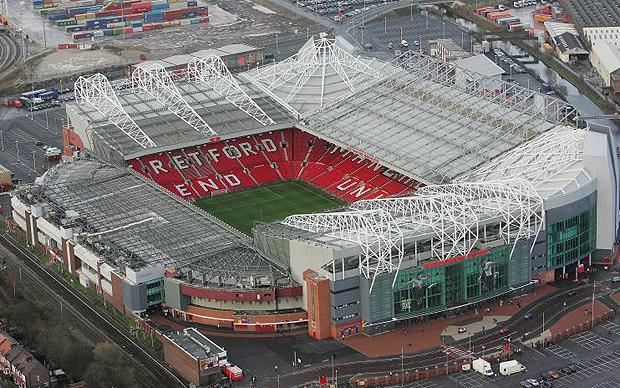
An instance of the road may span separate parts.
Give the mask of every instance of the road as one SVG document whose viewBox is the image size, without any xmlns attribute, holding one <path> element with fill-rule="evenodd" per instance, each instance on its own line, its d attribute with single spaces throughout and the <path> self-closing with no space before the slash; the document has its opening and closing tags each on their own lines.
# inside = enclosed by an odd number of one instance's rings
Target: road
<svg viewBox="0 0 620 388">
<path fill-rule="evenodd" d="M 170 369 L 139 346 L 129 335 L 125 333 L 123 328 L 105 313 L 101 313 L 94 309 L 86 298 L 77 291 L 66 284 L 60 276 L 40 264 L 38 259 L 3 233 L 0 233 L 0 251 L 7 260 L 8 268 L 18 271 L 21 277 L 22 285 L 38 292 L 39 300 L 54 310 L 61 310 L 64 318 L 68 320 L 94 342 L 106 341 L 113 342 L 120 346 L 129 358 L 133 360 L 136 377 L 147 387 L 183 387 L 184 385 L 179 378 L 174 375 Z"/>
<path fill-rule="evenodd" d="M 518 340 L 527 334 L 529 338 L 541 332 L 542 324 L 542 313 L 545 313 L 547 327 L 556 322 L 563 314 L 580 306 L 591 298 L 591 286 L 587 285 L 576 288 L 577 294 L 569 297 L 568 293 L 572 290 L 560 290 L 546 298 L 536 302 L 521 313 L 533 312 L 534 316 L 532 320 L 524 320 L 521 314 L 517 315 L 505 322 L 503 326 L 510 328 L 510 337 Z M 357 374 L 365 374 L 398 372 L 400 365 L 400 357 L 392 357 L 334 365 L 343 381 Z M 408 370 L 445 365 L 446 359 L 446 352 L 441 348 L 436 348 L 428 351 L 405 356 L 403 361 L 404 369 Z M 317 380 L 320 375 L 331 375 L 331 369 L 330 364 L 308 370 L 303 370 L 280 377 L 280 386 L 294 387 Z M 474 336 L 471 343 L 474 357 L 479 357 L 484 352 L 488 352 L 494 349 L 499 349 L 504 341 L 505 335 L 501 334 L 498 329 L 493 331 Z M 467 340 L 463 340 L 450 345 L 459 347 L 466 352 L 468 347 Z M 276 386 L 277 382 L 272 379 L 269 383 L 272 388 Z M 598 293 L 599 298 L 610 292 Z M 564 301 L 568 301 L 567 308 L 563 306 Z M 597 287 L 601 286 L 597 282 Z M 454 362 L 454 358 L 449 361 Z"/>
</svg>

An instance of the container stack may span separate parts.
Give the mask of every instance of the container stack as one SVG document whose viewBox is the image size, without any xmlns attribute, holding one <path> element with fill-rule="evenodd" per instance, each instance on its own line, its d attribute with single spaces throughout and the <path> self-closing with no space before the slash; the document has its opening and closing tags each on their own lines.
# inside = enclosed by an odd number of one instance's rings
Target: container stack
<svg viewBox="0 0 620 388">
<path fill-rule="evenodd" d="M 523 24 L 519 17 L 514 16 L 509 12 L 508 12 L 506 7 L 502 6 L 499 8 L 492 6 L 483 7 L 477 8 L 474 12 L 479 15 L 488 19 L 496 23 L 504 29 L 513 32 L 521 32 L 527 30 L 530 26 L 527 24 Z"/>
<path fill-rule="evenodd" d="M 138 32 L 157 30 L 168 27 L 190 25 L 209 22 L 208 6 L 198 6 L 197 0 L 164 0 L 148 1 L 126 0 L 122 1 L 96 0 L 32 0 L 33 8 L 44 17 L 54 22 L 60 28 L 71 34 L 74 40 L 105 36 L 126 35 Z"/>
</svg>

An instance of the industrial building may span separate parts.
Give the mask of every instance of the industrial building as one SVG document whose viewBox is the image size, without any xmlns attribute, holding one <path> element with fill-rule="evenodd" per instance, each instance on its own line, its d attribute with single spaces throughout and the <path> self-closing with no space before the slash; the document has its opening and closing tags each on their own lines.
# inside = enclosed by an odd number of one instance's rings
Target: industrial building
<svg viewBox="0 0 620 388">
<path fill-rule="evenodd" d="M 605 41 L 600 41 L 593 45 L 590 57 L 590 61 L 592 65 L 597 71 L 603 80 L 604 86 L 610 93 L 613 99 L 618 99 L 618 95 L 620 92 L 620 47 Z"/>
<path fill-rule="evenodd" d="M 180 332 L 172 332 L 165 335 L 163 339 L 163 352 L 165 362 L 170 365 L 181 374 L 184 379 L 198 387 L 218 382 L 222 377 L 222 367 L 227 364 L 227 351 L 202 334 L 196 328 L 188 328 Z"/>
<path fill-rule="evenodd" d="M 50 171 L 34 185 L 17 190 L 12 197 L 15 223 L 27 233 L 29 243 L 52 247 L 67 269 L 79 275 L 84 283 L 98 288 L 119 308 L 134 314 L 159 305 L 180 319 L 242 331 L 271 332 L 305 328 L 316 339 L 382 331 L 400 320 L 446 314 L 573 273 L 578 262 L 588 262 L 594 249 L 611 249 L 617 225 L 617 182 L 606 136 L 572 126 L 573 109 L 559 99 L 470 71 L 417 52 L 395 63 L 353 56 L 330 37 L 310 38 L 297 54 L 285 60 L 233 75 L 219 56 L 191 59 L 181 77 L 173 76 L 160 64 L 136 67 L 129 80 L 110 83 L 102 74 L 79 78 L 75 86 L 76 102 L 67 106 L 69 122 L 64 134 L 66 162 Z M 343 200 L 348 205 L 327 213 L 293 215 L 277 223 L 256 224 L 252 239 L 196 208 L 188 201 L 287 180 L 303 180 Z"/>
<path fill-rule="evenodd" d="M 549 42 L 555 50 L 556 55 L 562 62 L 571 63 L 582 60 L 587 60 L 589 56 L 589 51 L 586 50 L 580 38 L 578 33 L 573 24 L 549 21 L 544 21 L 545 31 L 545 40 Z"/>
</svg>

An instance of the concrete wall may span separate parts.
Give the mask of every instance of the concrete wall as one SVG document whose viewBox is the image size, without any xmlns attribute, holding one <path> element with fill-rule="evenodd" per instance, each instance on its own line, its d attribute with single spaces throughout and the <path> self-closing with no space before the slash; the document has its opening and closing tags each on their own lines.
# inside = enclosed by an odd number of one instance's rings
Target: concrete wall
<svg viewBox="0 0 620 388">
<path fill-rule="evenodd" d="M 611 249 L 615 240 L 615 236 L 618 225 L 618 183 L 615 174 L 614 158 L 611 152 L 610 147 L 608 136 L 600 133 L 590 131 L 586 133 L 584 144 L 584 164 L 588 171 L 596 177 L 597 183 L 597 243 L 596 247 L 599 249 Z"/>
<path fill-rule="evenodd" d="M 123 278 L 123 302 L 127 309 L 136 312 L 144 311 L 148 306 L 146 284 L 134 284 L 130 282 Z"/>
</svg>

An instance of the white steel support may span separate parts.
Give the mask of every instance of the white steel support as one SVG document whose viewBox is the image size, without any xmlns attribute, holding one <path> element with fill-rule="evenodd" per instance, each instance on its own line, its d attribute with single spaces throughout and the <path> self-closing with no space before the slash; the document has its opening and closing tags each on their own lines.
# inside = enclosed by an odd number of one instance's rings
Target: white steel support
<svg viewBox="0 0 620 388">
<path fill-rule="evenodd" d="M 465 181 L 478 181 L 517 178 L 525 179 L 534 184 L 539 183 L 567 169 L 576 162 L 583 159 L 583 142 L 585 131 L 568 127 L 564 127 L 544 133 L 495 159 L 473 171 L 457 179 Z"/>
<path fill-rule="evenodd" d="M 380 209 L 375 210 L 294 215 L 286 218 L 282 223 L 295 228 L 317 233 L 324 233 L 340 239 L 358 244 L 362 250 L 359 259 L 359 267 L 362 275 L 371 280 L 370 293 L 379 274 L 396 272 L 397 274 L 401 264 L 404 252 L 403 243 L 403 233 L 391 214 Z"/>
<path fill-rule="evenodd" d="M 387 198 L 359 201 L 353 204 L 352 208 L 362 211 L 375 210 L 383 210 L 390 213 L 396 220 L 405 234 L 425 234 L 429 232 L 433 233 L 432 243 L 431 247 L 433 256 L 440 259 L 469 254 L 478 239 L 478 217 L 471 205 L 465 198 L 447 192 L 436 195 L 414 195 L 409 197 Z"/>
<path fill-rule="evenodd" d="M 143 131 L 128 114 L 122 106 L 113 88 L 108 80 L 104 75 L 98 73 L 93 75 L 79 77 L 75 84 L 74 94 L 77 103 L 88 103 L 91 105 L 120 130 L 137 143 L 143 148 L 147 148 L 157 146 Z"/>
<path fill-rule="evenodd" d="M 188 65 L 188 73 L 190 81 L 195 82 L 200 82 L 210 87 L 231 103 L 263 125 L 266 126 L 275 123 L 253 99 L 249 97 L 241 87 L 235 78 L 231 74 L 223 61 L 219 56 L 212 55 L 202 58 L 195 58 L 190 61 Z"/>
<path fill-rule="evenodd" d="M 135 86 L 149 94 L 165 107 L 197 131 L 207 137 L 217 134 L 195 111 L 183 98 L 180 93 L 167 70 L 162 65 L 155 63 L 146 65 L 142 64 L 136 67 L 132 74 L 132 81 Z"/>
<path fill-rule="evenodd" d="M 537 236 L 544 227 L 544 214 L 543 199 L 534 188 L 530 182 L 522 179 L 513 179 L 509 180 L 473 182 L 466 182 L 443 185 L 427 186 L 418 190 L 418 195 L 443 195 L 449 193 L 457 195 L 470 203 L 475 207 L 480 221 L 497 217 L 499 216 L 504 221 L 500 223 L 500 235 L 506 244 L 512 245 L 511 256 L 518 241 L 534 237 L 530 251 L 532 250 Z"/>
</svg>

